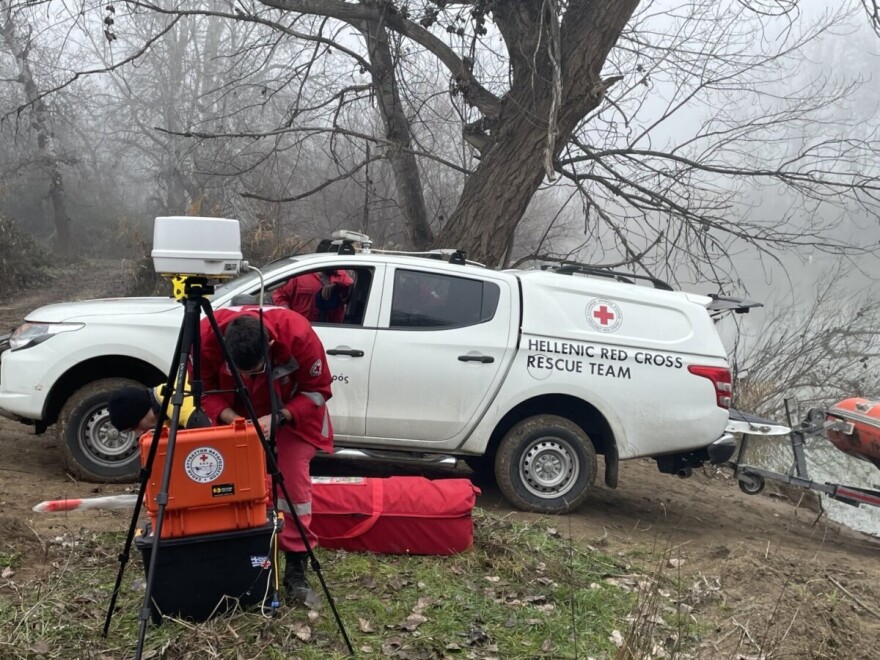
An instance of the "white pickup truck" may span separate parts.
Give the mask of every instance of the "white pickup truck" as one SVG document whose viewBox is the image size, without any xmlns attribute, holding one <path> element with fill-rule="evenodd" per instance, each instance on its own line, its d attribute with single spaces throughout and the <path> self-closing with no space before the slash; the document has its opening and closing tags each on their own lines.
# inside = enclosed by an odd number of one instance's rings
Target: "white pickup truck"
<svg viewBox="0 0 880 660">
<path fill-rule="evenodd" d="M 731 378 L 724 350 L 709 312 L 717 301 L 707 296 L 674 291 L 658 280 L 634 283 L 606 271 L 575 265 L 536 270 L 495 271 L 466 263 L 457 254 L 450 259 L 366 252 L 349 255 L 332 252 L 284 258 L 264 268 L 266 289 L 275 289 L 294 276 L 313 271 L 346 270 L 354 279 L 343 322 L 314 325 L 325 346 L 334 381 L 330 406 L 338 449 L 385 459 L 433 460 L 459 456 L 478 469 L 492 468 L 503 494 L 519 508 L 550 513 L 569 512 L 583 502 L 597 475 L 597 453 L 604 456 L 605 484 L 616 488 L 619 460 L 653 456 L 661 471 L 682 476 L 705 462 L 726 462 L 733 450 L 733 438 L 724 434 L 731 397 Z M 135 436 L 118 433 L 109 423 L 105 405 L 111 391 L 133 381 L 154 385 L 166 378 L 182 319 L 182 306 L 171 297 L 107 299 L 50 305 L 37 309 L 0 346 L 0 414 L 35 426 L 39 434 L 55 423 L 64 464 L 77 477 L 100 481 L 133 480 L 140 465 Z M 216 309 L 259 293 L 260 278 L 252 271 L 217 288 L 211 302 Z"/>
</svg>

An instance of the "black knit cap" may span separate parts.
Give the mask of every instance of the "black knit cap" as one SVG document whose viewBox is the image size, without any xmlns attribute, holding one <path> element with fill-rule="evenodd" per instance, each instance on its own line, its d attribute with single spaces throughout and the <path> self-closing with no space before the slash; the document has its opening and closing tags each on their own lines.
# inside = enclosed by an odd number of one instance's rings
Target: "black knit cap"
<svg viewBox="0 0 880 660">
<path fill-rule="evenodd" d="M 115 391 L 111 396 L 108 402 L 108 410 L 111 422 L 119 431 L 126 431 L 135 427 L 151 409 L 151 398 L 149 390 L 143 387 L 126 387 Z"/>
</svg>

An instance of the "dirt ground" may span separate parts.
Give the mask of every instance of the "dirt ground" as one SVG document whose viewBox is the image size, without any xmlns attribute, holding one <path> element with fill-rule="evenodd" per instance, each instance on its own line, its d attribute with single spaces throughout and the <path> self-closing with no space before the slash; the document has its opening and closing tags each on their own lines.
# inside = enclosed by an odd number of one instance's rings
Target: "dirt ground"
<svg viewBox="0 0 880 660">
<path fill-rule="evenodd" d="M 616 491 L 597 484 L 592 498 L 574 514 L 551 519 L 559 534 L 604 552 L 621 556 L 639 575 L 647 575 L 679 603 L 680 611 L 695 619 L 699 633 L 698 658 L 878 658 L 880 649 L 880 539 L 846 529 L 811 510 L 794 494 L 748 496 L 741 493 L 728 475 L 699 472 L 687 481 L 658 473 L 652 461 L 631 461 L 621 465 L 620 486 Z M 88 531 L 126 530 L 129 512 L 84 512 L 64 514 L 36 514 L 30 508 L 40 500 L 124 492 L 127 486 L 79 483 L 63 471 L 52 433 L 36 437 L 28 427 L 0 418 L 0 556 L 18 555 L 17 574 L 0 579 L 0 598 L 12 579 L 18 582 L 52 571 L 45 558 L 47 545 Z M 83 264 L 66 272 L 55 285 L 0 304 L 0 333 L 20 322 L 26 312 L 46 302 L 118 294 L 119 267 L 109 264 Z M 539 517 L 511 510 L 492 485 L 485 485 L 478 506 L 526 521 Z M 354 468 L 367 474 L 367 467 Z"/>
</svg>

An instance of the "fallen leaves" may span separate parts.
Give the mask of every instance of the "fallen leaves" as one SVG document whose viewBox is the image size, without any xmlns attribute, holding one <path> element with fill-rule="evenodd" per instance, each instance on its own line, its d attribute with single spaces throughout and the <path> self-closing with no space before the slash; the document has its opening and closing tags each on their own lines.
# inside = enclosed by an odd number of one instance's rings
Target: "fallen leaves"
<svg viewBox="0 0 880 660">
<path fill-rule="evenodd" d="M 474 628 L 467 634 L 467 643 L 472 646 L 488 644 L 491 640 L 490 636 L 481 628 Z"/>
<path fill-rule="evenodd" d="M 417 628 L 428 620 L 424 615 L 414 613 L 409 615 L 406 620 L 402 626 L 402 628 L 410 632 L 416 630 Z"/>
<path fill-rule="evenodd" d="M 49 643 L 45 640 L 38 640 L 30 646 L 29 650 L 33 653 L 37 655 L 44 655 L 48 654 L 51 650 Z"/>
<path fill-rule="evenodd" d="M 387 656 L 395 655 L 400 650 L 403 645 L 403 639 L 400 637 L 389 637 L 382 645 L 382 653 Z"/>
<path fill-rule="evenodd" d="M 408 585 L 409 581 L 403 577 L 399 575 L 395 575 L 388 579 L 386 583 L 393 591 L 399 591 Z"/>
<path fill-rule="evenodd" d="M 292 629 L 293 634 L 300 640 L 304 642 L 309 642 L 312 638 L 312 630 L 310 626 L 303 622 L 298 622 L 293 624 Z"/>
</svg>

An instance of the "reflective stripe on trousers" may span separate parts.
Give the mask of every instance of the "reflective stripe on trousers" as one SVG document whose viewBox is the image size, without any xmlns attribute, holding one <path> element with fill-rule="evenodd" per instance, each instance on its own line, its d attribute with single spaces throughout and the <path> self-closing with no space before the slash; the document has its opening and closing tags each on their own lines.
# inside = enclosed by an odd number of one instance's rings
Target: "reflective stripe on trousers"
<svg viewBox="0 0 880 660">
<path fill-rule="evenodd" d="M 298 503 L 294 505 L 294 509 L 297 515 L 302 516 L 307 515 L 311 515 L 312 511 L 312 503 L 310 502 Z M 292 511 L 288 502 L 282 498 L 278 498 L 278 510 L 282 512 L 289 513 Z"/>
<path fill-rule="evenodd" d="M 283 428 L 284 434 L 278 438 L 278 463 L 284 478 L 284 483 L 287 491 L 286 495 L 279 489 L 277 493 L 280 512 L 289 512 L 281 533 L 281 546 L 284 551 L 301 552 L 305 551 L 305 545 L 290 510 L 291 503 L 296 514 L 305 529 L 310 545 L 315 546 L 317 539 L 309 528 L 311 520 L 312 500 L 309 464 L 316 451 L 315 447 L 310 443 L 295 437 L 295 429 Z"/>
</svg>

